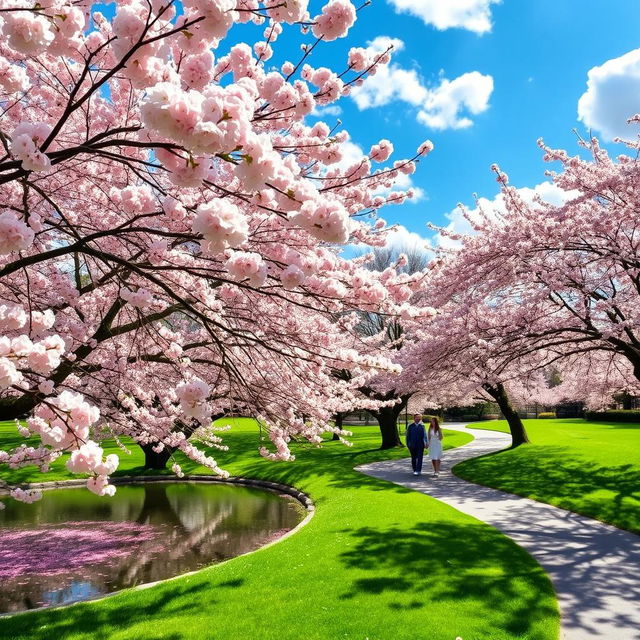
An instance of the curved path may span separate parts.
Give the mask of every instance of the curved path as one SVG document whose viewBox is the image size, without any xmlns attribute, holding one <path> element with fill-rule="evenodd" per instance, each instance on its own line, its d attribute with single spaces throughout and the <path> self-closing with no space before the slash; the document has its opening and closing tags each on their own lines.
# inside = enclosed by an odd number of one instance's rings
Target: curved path
<svg viewBox="0 0 640 640">
<path fill-rule="evenodd" d="M 493 431 L 467 429 L 462 425 L 447 425 L 446 429 L 460 430 L 472 434 L 475 440 L 464 446 L 444 452 L 444 469 L 437 479 L 431 477 L 429 461 L 425 459 L 425 473 L 419 477 L 411 475 L 409 460 L 384 461 L 361 466 L 356 469 L 371 476 L 390 481 L 429 495 L 500 530 L 528 551 L 548 573 L 556 590 L 561 611 L 561 637 L 565 640 L 640 640 L 640 537 L 594 520 L 562 509 L 467 482 L 451 474 L 450 469 L 458 462 L 510 446 L 510 435 Z"/>
</svg>

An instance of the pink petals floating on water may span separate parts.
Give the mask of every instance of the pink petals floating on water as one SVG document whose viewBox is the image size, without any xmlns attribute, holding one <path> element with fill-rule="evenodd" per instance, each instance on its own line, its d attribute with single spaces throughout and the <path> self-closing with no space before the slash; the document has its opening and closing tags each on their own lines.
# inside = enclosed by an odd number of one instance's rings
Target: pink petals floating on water
<svg viewBox="0 0 640 640">
<path fill-rule="evenodd" d="M 110 560 L 120 559 L 136 552 L 138 545 L 152 541 L 160 535 L 160 531 L 152 526 L 129 522 L 105 522 L 83 521 L 62 524 L 57 526 L 47 525 L 31 529 L 0 529 L 0 579 L 16 578 L 27 574 L 52 575 L 68 574 L 69 572 Z"/>
</svg>

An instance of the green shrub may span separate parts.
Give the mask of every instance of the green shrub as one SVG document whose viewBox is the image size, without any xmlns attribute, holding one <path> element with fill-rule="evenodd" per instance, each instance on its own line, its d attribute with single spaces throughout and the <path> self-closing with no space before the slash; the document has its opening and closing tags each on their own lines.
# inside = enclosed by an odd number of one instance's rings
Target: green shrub
<svg viewBox="0 0 640 640">
<path fill-rule="evenodd" d="M 586 411 L 585 416 L 586 420 L 612 422 L 636 422 L 640 423 L 640 410 L 608 410 L 604 411 Z"/>
<path fill-rule="evenodd" d="M 557 417 L 555 412 L 542 412 L 538 414 L 538 418 L 541 419 L 554 419 Z"/>
</svg>

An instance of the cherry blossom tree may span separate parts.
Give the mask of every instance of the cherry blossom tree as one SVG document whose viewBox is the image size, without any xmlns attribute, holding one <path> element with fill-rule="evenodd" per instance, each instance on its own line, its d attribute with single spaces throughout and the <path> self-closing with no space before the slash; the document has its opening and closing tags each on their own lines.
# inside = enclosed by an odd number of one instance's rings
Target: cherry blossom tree
<svg viewBox="0 0 640 640">
<path fill-rule="evenodd" d="M 427 285 L 426 267 L 428 263 L 428 254 L 424 251 L 413 248 L 387 246 L 375 248 L 372 252 L 362 255 L 358 258 L 371 272 L 379 274 L 381 281 L 395 290 L 395 296 L 405 301 L 395 316 L 374 311 L 361 311 L 355 329 L 362 338 L 362 348 L 385 355 L 400 368 L 400 372 L 382 372 L 356 383 L 350 371 L 340 370 L 336 376 L 352 383 L 363 398 L 359 408 L 364 408 L 377 420 L 381 435 L 381 449 L 387 449 L 402 445 L 398 428 L 398 420 L 416 390 L 413 379 L 404 372 L 406 354 L 413 341 L 411 333 L 407 333 L 405 326 L 414 326 L 418 318 L 425 319 L 433 315 L 433 309 L 428 304 L 415 304 L 420 293 Z"/>
<path fill-rule="evenodd" d="M 353 47 L 340 71 L 309 64 L 324 44 L 345 36 L 357 18 L 350 0 L 331 0 L 313 17 L 305 2 L 118 0 L 103 14 L 93 2 L 0 0 L 0 142 L 4 151 L 0 161 L 0 414 L 4 419 L 27 418 L 22 435 L 37 435 L 41 444 L 0 452 L 0 462 L 13 467 L 36 463 L 44 472 L 61 452 L 72 452 L 67 465 L 71 472 L 88 474 L 88 488 L 101 495 L 114 493 L 107 477 L 118 467 L 117 455 L 104 456 L 101 438 L 127 436 L 144 448 L 148 466 L 164 466 L 176 449 L 217 473 L 224 473 L 202 445 L 224 447 L 211 419 L 237 411 L 257 416 L 267 429 L 276 451 L 263 448 L 262 455 L 277 460 L 293 459 L 287 443 L 295 436 L 318 442 L 333 413 L 353 406 L 358 394 L 352 383 L 331 375 L 337 368 L 348 370 L 360 385 L 367 375 L 398 370 L 387 358 L 362 352 L 349 315 L 358 310 L 394 315 L 407 312 L 409 297 L 421 284 L 392 269 L 382 276 L 341 257 L 335 246 L 349 241 L 375 246 L 384 244 L 385 222 L 368 222 L 386 202 L 400 202 L 412 193 L 392 189 L 398 174 L 411 174 L 433 145 L 423 142 L 413 158 L 390 161 L 394 145 L 384 139 L 346 168 L 340 163 L 348 133 L 308 119 L 314 108 L 333 103 L 390 59 L 390 52 Z M 284 28 L 300 28 L 309 38 L 296 62 L 284 58 L 275 66 L 278 39 Z M 226 44 L 229 29 L 243 29 L 243 22 L 264 25 L 264 37 L 253 43 Z M 14 490 L 18 499 L 37 499 L 37 493 Z"/>
<path fill-rule="evenodd" d="M 591 405 L 606 403 L 614 391 L 637 387 L 640 376 L 640 270 L 638 222 L 640 169 L 637 159 L 639 142 L 626 143 L 634 153 L 611 159 L 595 139 L 580 143 L 589 152 L 590 158 L 570 157 L 566 152 L 550 149 L 541 142 L 546 162 L 560 163 L 562 171 L 551 174 L 555 185 L 567 195 L 565 204 L 553 205 L 538 198 L 530 202 L 508 183 L 508 177 L 497 166 L 493 167 L 502 191 L 504 211 L 479 210 L 465 214 L 475 233 L 463 237 L 440 230 L 458 245 L 439 256 L 430 294 L 444 324 L 439 332 L 436 323 L 424 329 L 432 342 L 443 348 L 439 361 L 449 363 L 443 368 L 454 381 L 482 382 L 482 388 L 498 403 L 523 442 L 527 438 L 505 396 L 510 385 L 514 392 L 529 385 L 535 372 L 552 365 L 561 367 L 567 378 L 566 390 L 573 384 L 573 396 L 586 398 Z"/>
<path fill-rule="evenodd" d="M 424 292 L 434 304 L 435 315 L 425 321 L 415 321 L 411 327 L 412 345 L 408 348 L 403 365 L 403 376 L 409 385 L 436 406 L 471 405 L 481 401 L 497 403 L 509 425 L 514 447 L 529 441 L 525 428 L 510 398 L 510 388 L 518 389 L 529 381 L 540 363 L 532 358 L 517 360 L 505 351 L 499 333 L 495 330 L 510 312 L 502 306 L 472 305 L 470 300 L 462 295 L 447 301 L 442 294 L 443 279 L 449 278 L 449 265 L 444 263 L 436 274 L 431 277 L 428 291 Z"/>
</svg>

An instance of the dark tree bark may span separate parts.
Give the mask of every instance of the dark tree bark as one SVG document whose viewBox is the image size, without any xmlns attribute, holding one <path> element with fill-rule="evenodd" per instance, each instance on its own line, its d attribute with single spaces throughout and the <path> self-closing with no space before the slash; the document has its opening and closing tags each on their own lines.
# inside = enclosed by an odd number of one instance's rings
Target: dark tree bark
<svg viewBox="0 0 640 640">
<path fill-rule="evenodd" d="M 407 404 L 411 394 L 396 396 L 392 391 L 384 396 L 378 395 L 370 396 L 380 400 L 389 400 L 397 397 L 399 401 L 394 405 L 387 407 L 382 407 L 377 410 L 368 412 L 378 421 L 382 439 L 381 449 L 388 449 L 401 446 L 404 446 L 400 438 L 398 427 L 398 419 Z"/>
<path fill-rule="evenodd" d="M 149 469 L 160 470 L 165 469 L 173 451 L 174 450 L 165 446 L 161 452 L 157 453 L 153 450 L 153 446 L 156 446 L 156 442 L 152 444 L 140 444 L 145 456 L 144 468 Z"/>
<path fill-rule="evenodd" d="M 623 410 L 631 410 L 633 407 L 633 398 L 630 394 L 626 392 L 622 394 L 622 398 Z"/>
<path fill-rule="evenodd" d="M 402 395 L 398 395 L 395 389 L 382 393 L 367 386 L 359 387 L 359 391 L 368 398 L 380 401 L 384 401 L 397 400 L 396 404 L 388 407 L 382 407 L 377 410 L 366 410 L 367 414 L 373 416 L 378 422 L 382 438 L 381 449 L 387 449 L 403 445 L 400 439 L 397 422 L 398 418 L 407 405 L 412 393 Z M 352 373 L 345 369 L 334 371 L 334 376 L 340 379 L 347 381 L 351 380 Z M 397 326 L 395 330 L 399 333 L 397 337 L 401 334 L 401 327 Z"/>
<path fill-rule="evenodd" d="M 335 416 L 335 426 L 340 429 L 344 428 L 343 427 L 343 423 L 344 415 L 346 415 L 342 412 L 337 412 Z M 334 432 L 332 439 L 334 441 L 336 441 L 340 439 L 338 435 Z"/>
<path fill-rule="evenodd" d="M 147 469 L 161 470 L 166 468 L 167 463 L 176 449 L 165 446 L 161 452 L 157 453 L 152 450 L 156 443 L 139 444 L 145 455 L 145 461 L 144 468 Z M 192 436 L 199 426 L 197 422 L 193 421 L 188 425 L 180 420 L 175 420 L 174 432 L 182 432 L 185 436 L 187 440 Z M 212 423 L 225 416 L 224 412 L 218 414 L 212 415 Z"/>
<path fill-rule="evenodd" d="M 512 439 L 512 448 L 530 442 L 527 435 L 525 428 L 517 412 L 512 406 L 505 388 L 500 382 L 494 385 L 484 384 L 483 387 L 486 392 L 494 398 L 508 423 Z"/>
</svg>

